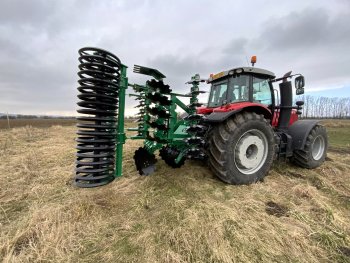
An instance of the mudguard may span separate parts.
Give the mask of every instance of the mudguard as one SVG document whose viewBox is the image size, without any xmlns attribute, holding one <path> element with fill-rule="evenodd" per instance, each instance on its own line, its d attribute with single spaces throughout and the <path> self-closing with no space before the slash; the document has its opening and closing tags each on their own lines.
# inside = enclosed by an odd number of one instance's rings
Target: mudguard
<svg viewBox="0 0 350 263">
<path fill-rule="evenodd" d="M 206 122 L 213 123 L 219 123 L 224 121 L 235 114 L 240 112 L 242 111 L 255 112 L 258 114 L 263 114 L 266 119 L 271 119 L 271 112 L 268 108 L 263 106 L 260 104 L 253 103 L 247 102 L 242 102 L 244 103 L 234 104 L 228 105 L 228 107 L 221 107 L 217 109 L 214 109 L 212 113 L 205 115 L 204 121 Z"/>
<path fill-rule="evenodd" d="M 205 117 L 204 121 L 206 122 L 215 123 L 219 123 L 224 121 L 236 113 L 240 112 L 241 110 L 240 108 L 239 110 L 235 110 L 226 112 L 213 112 Z"/>
<path fill-rule="evenodd" d="M 304 149 L 304 147 L 307 137 L 312 129 L 321 121 L 319 120 L 299 120 L 295 122 L 288 128 L 288 134 L 291 135 L 292 139 L 292 146 L 293 150 L 300 150 Z"/>
</svg>

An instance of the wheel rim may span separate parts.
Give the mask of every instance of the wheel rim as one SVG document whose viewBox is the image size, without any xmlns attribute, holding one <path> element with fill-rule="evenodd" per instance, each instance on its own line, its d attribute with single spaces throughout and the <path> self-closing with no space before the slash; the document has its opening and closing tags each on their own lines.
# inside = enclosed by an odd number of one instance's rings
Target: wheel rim
<svg viewBox="0 0 350 263">
<path fill-rule="evenodd" d="M 237 168 L 241 173 L 246 174 L 252 174 L 258 171 L 264 164 L 267 158 L 268 152 L 268 141 L 264 133 L 256 129 L 252 129 L 244 133 L 239 139 L 236 144 L 234 148 L 234 161 Z"/>
<path fill-rule="evenodd" d="M 314 140 L 312 144 L 312 156 L 314 160 L 320 160 L 322 158 L 325 148 L 325 141 L 323 137 L 324 136 L 318 135 Z"/>
</svg>

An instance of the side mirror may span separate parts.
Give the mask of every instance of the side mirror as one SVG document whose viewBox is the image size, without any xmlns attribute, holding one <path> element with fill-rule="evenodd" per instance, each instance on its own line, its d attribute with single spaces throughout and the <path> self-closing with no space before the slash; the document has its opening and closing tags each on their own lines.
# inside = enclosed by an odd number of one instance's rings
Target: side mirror
<svg viewBox="0 0 350 263">
<path fill-rule="evenodd" d="M 301 76 L 296 77 L 295 80 L 296 95 L 299 95 L 304 94 L 304 90 L 305 82 L 304 76 L 301 75 Z"/>
</svg>

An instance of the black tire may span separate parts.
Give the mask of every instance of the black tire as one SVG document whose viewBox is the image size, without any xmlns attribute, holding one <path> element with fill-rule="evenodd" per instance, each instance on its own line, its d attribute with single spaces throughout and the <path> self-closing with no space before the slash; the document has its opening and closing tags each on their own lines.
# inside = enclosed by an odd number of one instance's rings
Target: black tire
<svg viewBox="0 0 350 263">
<path fill-rule="evenodd" d="M 295 150 L 292 158 L 291 159 L 293 163 L 304 168 L 312 169 L 317 167 L 321 165 L 325 160 L 327 154 L 328 144 L 328 139 L 327 132 L 325 127 L 320 125 L 316 125 L 310 132 L 306 140 L 303 150 Z"/>
<path fill-rule="evenodd" d="M 275 149 L 275 144 L 273 131 L 268 120 L 265 119 L 264 116 L 249 112 L 245 112 L 236 115 L 223 123 L 213 128 L 209 144 L 209 165 L 214 174 L 223 181 L 230 184 L 250 184 L 262 180 L 268 172 L 274 159 Z M 243 163 L 251 165 L 250 160 L 253 162 L 259 162 L 255 169 L 252 168 L 251 174 L 248 169 L 244 170 Z M 249 147 L 256 147 L 255 155 L 248 151 Z M 257 153 L 261 154 L 261 149 L 263 149 L 263 157 L 256 161 L 257 157 Z M 244 145 L 247 145 L 251 143 L 244 154 Z M 253 134 L 258 133 L 261 139 Z M 260 146 L 262 142 L 264 147 Z M 243 142 L 248 139 L 247 143 Z M 242 156 L 242 160 L 238 159 Z M 245 161 L 243 162 L 244 157 Z"/>
<path fill-rule="evenodd" d="M 172 147 L 164 146 L 164 147 L 160 149 L 159 154 L 164 161 L 167 165 L 173 168 L 179 168 L 184 165 L 185 161 L 185 158 L 183 157 L 178 164 L 177 162 L 176 164 L 175 160 L 177 157 L 179 153 L 180 152 L 176 149 Z"/>
</svg>

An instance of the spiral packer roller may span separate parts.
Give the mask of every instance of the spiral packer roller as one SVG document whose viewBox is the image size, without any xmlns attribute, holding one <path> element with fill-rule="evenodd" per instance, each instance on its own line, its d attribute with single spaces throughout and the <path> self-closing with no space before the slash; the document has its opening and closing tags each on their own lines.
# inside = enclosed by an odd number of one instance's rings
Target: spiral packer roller
<svg viewBox="0 0 350 263">
<path fill-rule="evenodd" d="M 122 149 L 124 141 L 124 113 L 126 74 L 126 67 L 121 62 L 119 58 L 107 51 L 96 48 L 87 47 L 79 50 L 79 70 L 78 74 L 79 78 L 78 97 L 79 100 L 77 104 L 80 108 L 76 111 L 81 115 L 77 119 L 78 123 L 77 140 L 77 151 L 75 184 L 79 187 L 94 187 L 104 185 L 110 182 L 117 176 L 121 176 Z"/>
<path fill-rule="evenodd" d="M 107 51 L 97 48 L 87 47 L 79 50 L 79 70 L 78 105 L 77 144 L 75 185 L 79 187 L 94 187 L 107 184 L 122 175 L 123 145 L 126 139 L 124 128 L 124 118 L 126 89 L 131 86 L 134 93 L 129 95 L 137 100 L 137 127 L 127 129 L 131 131 L 136 131 L 136 135 L 128 139 L 140 139 L 144 141 L 144 145 L 135 151 L 134 158 L 136 169 L 140 175 L 149 175 L 155 171 L 156 157 L 155 152 L 159 149 L 159 154 L 166 164 L 174 168 L 182 166 L 186 159 L 205 159 L 205 154 L 202 148 L 204 144 L 203 136 L 206 132 L 206 127 L 202 124 L 202 116 L 196 113 L 196 108 L 201 105 L 198 100 L 198 95 L 203 92 L 199 90 L 199 83 L 203 82 L 198 74 L 192 77 L 188 84 L 192 84 L 190 94 L 174 94 L 168 85 L 164 83 L 165 75 L 155 69 L 138 65 L 134 65 L 134 73 L 147 75 L 153 77 L 143 85 L 135 84 L 129 84 L 126 72 L 127 66 L 123 65 L 118 57 Z M 176 110 L 178 106 L 187 113 L 187 117 L 179 118 Z M 178 97 L 190 98 L 189 106 L 184 104 Z"/>
</svg>

